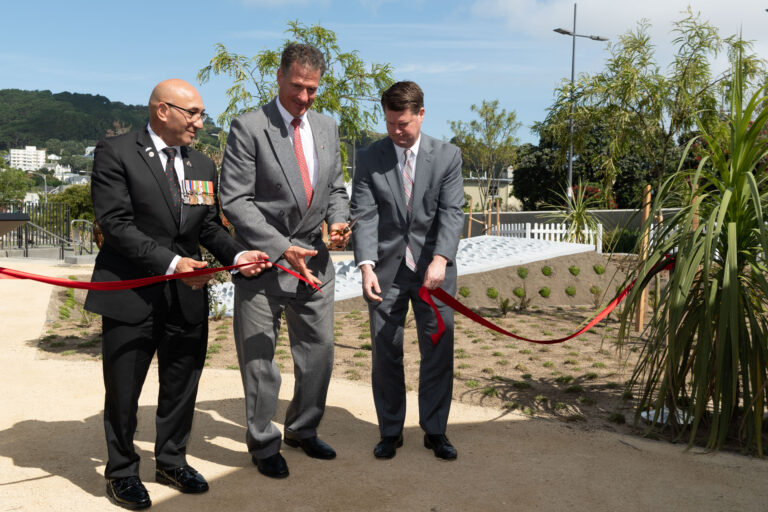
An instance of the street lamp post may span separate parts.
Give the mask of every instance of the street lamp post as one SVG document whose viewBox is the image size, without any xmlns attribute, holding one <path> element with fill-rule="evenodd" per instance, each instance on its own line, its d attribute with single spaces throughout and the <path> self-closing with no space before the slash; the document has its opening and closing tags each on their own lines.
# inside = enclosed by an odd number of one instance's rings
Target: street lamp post
<svg viewBox="0 0 768 512">
<path fill-rule="evenodd" d="M 29 172 L 32 174 L 36 174 L 42 177 L 44 181 L 44 195 L 45 199 L 44 200 L 45 204 L 47 204 L 47 178 L 45 174 L 41 172 L 31 171 Z"/>
<path fill-rule="evenodd" d="M 570 91 L 569 138 L 569 158 L 567 179 L 568 187 L 566 193 L 569 201 L 568 208 L 570 210 L 573 198 L 573 176 L 572 172 L 573 166 L 573 149 L 574 127 L 574 90 L 575 68 L 575 47 L 576 37 L 582 37 L 597 41 L 608 41 L 608 39 L 599 36 L 576 34 L 576 24 L 577 4 L 574 2 L 573 19 L 573 30 L 571 31 L 561 28 L 554 29 L 555 32 L 572 37 L 572 59 L 571 68 Z"/>
</svg>

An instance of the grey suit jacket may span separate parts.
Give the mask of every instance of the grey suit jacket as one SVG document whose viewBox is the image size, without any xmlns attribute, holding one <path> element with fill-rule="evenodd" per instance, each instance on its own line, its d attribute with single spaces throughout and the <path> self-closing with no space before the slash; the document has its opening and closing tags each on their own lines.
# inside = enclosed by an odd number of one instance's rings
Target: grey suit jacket
<svg viewBox="0 0 768 512">
<path fill-rule="evenodd" d="M 271 261 L 287 265 L 282 255 L 287 248 L 292 245 L 318 250 L 318 255 L 308 260 L 308 266 L 325 285 L 332 283 L 335 275 L 330 257 L 321 237 L 321 224 L 324 219 L 329 224 L 346 221 L 348 213 L 348 197 L 343 183 L 337 126 L 333 119 L 312 111 L 308 111 L 308 121 L 311 127 L 318 158 L 318 173 L 311 204 L 307 207 L 303 182 L 289 134 L 274 100 L 260 109 L 243 114 L 232 122 L 223 161 L 220 182 L 220 197 L 224 213 L 235 229 L 235 238 L 245 246 L 259 249 L 267 253 Z M 304 284 L 285 272 L 272 268 L 253 278 L 246 278 L 238 274 L 234 277 L 236 284 L 274 295 L 294 295 L 305 288 Z"/>
<path fill-rule="evenodd" d="M 449 292 L 455 287 L 456 273 L 454 262 L 464 219 L 462 208 L 464 201 L 461 154 L 457 147 L 422 134 L 415 167 L 415 179 L 412 192 L 412 212 L 409 218 L 403 190 L 402 179 L 397 166 L 397 158 L 392 141 L 388 137 L 374 143 L 359 153 L 353 183 L 351 217 L 361 216 L 353 231 L 353 245 L 356 262 L 371 260 L 376 262 L 375 271 L 383 294 L 389 288 L 405 255 L 406 243 L 410 247 L 417 265 L 417 272 L 422 278 L 434 254 L 440 254 L 449 260 L 444 287 Z"/>
</svg>

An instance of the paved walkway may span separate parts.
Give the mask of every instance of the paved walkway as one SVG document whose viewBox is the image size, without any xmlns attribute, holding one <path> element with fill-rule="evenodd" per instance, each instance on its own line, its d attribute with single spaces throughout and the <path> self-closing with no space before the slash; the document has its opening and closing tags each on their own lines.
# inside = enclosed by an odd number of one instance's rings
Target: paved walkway
<svg viewBox="0 0 768 512">
<path fill-rule="evenodd" d="M 404 446 L 391 461 L 378 461 L 370 454 L 378 435 L 369 386 L 338 379 L 332 382 L 321 436 L 338 450 L 335 461 L 316 461 L 295 449 L 283 448 L 292 476 L 282 481 L 260 476 L 245 452 L 242 391 L 238 371 L 205 369 L 190 447 L 190 462 L 208 478 L 212 490 L 200 496 L 183 495 L 153 482 L 153 416 L 157 393 L 156 373 L 151 371 L 141 398 L 137 445 L 143 461 L 141 475 L 153 497 L 153 510 L 211 512 L 250 510 L 281 511 L 469 511 L 550 510 L 554 511 L 677 510 L 681 511 L 764 510 L 768 507 L 768 462 L 729 454 L 704 455 L 685 451 L 679 446 L 597 431 L 588 433 L 561 423 L 500 414 L 498 410 L 454 404 L 448 434 L 460 452 L 457 462 L 438 461 L 423 446 L 415 412 L 416 394 L 410 393 Z M 34 343 L 41 334 L 51 287 L 28 281 L 0 280 L 0 310 L 3 338 L 0 363 L 0 511 L 117 511 L 104 496 L 103 470 L 105 450 L 102 423 L 103 388 L 99 363 L 39 359 Z M 29 272 L 59 276 L 87 273 L 88 269 L 57 266 L 35 261 L 1 260 L 0 265 Z M 282 418 L 293 386 L 292 375 L 285 375 L 278 418 Z"/>
</svg>

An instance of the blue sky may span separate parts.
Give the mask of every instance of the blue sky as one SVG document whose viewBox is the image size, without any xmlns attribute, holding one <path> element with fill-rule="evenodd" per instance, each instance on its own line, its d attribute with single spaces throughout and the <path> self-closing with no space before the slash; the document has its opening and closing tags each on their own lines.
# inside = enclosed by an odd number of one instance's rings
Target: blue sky
<svg viewBox="0 0 768 512">
<path fill-rule="evenodd" d="M 262 49 L 279 47 L 289 20 L 297 20 L 307 25 L 318 24 L 335 31 L 343 50 L 357 49 L 366 62 L 392 63 L 395 78 L 417 81 L 425 91 L 426 115 L 423 131 L 439 138 L 450 138 L 449 120 L 471 120 L 470 105 L 497 98 L 502 108 L 516 111 L 523 126 L 517 134 L 522 142 L 538 142 L 529 129 L 532 123 L 543 119 L 559 81 L 570 76 L 571 38 L 552 32 L 555 27 L 572 28 L 574 2 L 559 0 L 362 0 L 358 2 L 335 0 L 292 0 L 146 1 L 116 2 L 105 0 L 25 1 L 3 6 L 4 25 L 0 33 L 0 87 L 102 94 L 114 101 L 144 105 L 155 82 L 174 76 L 196 84 L 196 72 L 210 61 L 216 43 L 222 43 L 232 51 L 251 56 Z M 671 23 L 689 4 L 728 36 L 742 30 L 745 38 L 753 40 L 758 54 L 768 57 L 768 1 L 730 0 L 677 1 L 673 0 L 585 0 L 578 3 L 577 33 L 602 35 L 614 41 L 644 17 L 652 23 L 651 33 L 661 63 L 666 65 L 672 53 Z M 576 39 L 576 73 L 600 71 L 607 54 L 607 43 Z M 216 78 L 199 87 L 208 111 L 216 116 L 225 108 L 228 78 Z"/>
</svg>

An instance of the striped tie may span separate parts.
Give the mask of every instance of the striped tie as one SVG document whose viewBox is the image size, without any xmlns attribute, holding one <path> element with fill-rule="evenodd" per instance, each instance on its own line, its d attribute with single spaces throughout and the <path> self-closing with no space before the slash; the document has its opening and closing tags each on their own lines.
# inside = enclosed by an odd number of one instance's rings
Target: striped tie
<svg viewBox="0 0 768 512">
<path fill-rule="evenodd" d="M 409 157 L 410 153 L 409 149 L 404 149 L 404 161 L 402 169 L 404 192 L 408 212 L 409 222 L 411 217 L 412 211 L 413 170 L 412 169 Z M 412 271 L 416 272 L 416 266 L 410 246 L 406 244 L 405 260 L 406 266 Z"/>
</svg>

